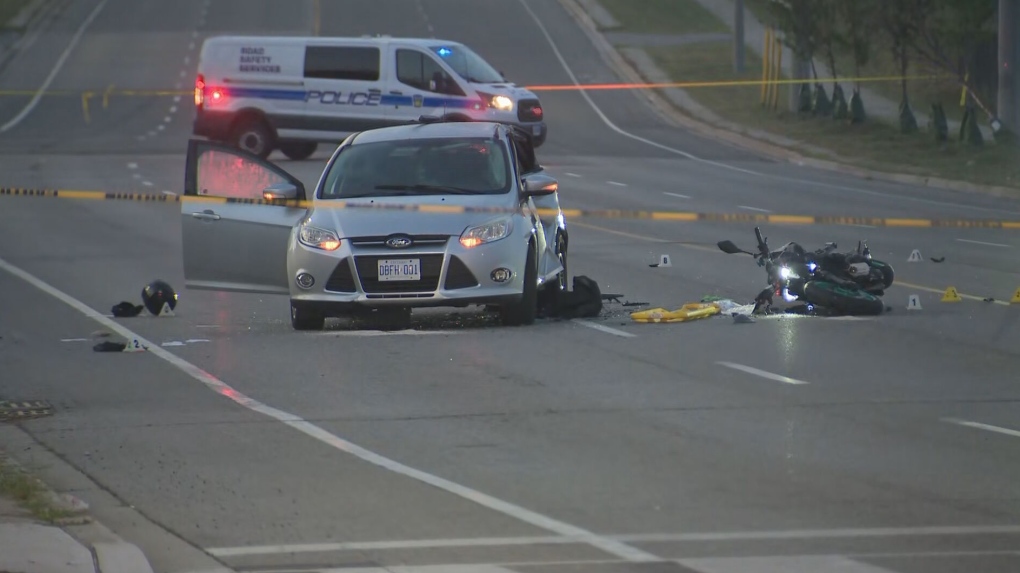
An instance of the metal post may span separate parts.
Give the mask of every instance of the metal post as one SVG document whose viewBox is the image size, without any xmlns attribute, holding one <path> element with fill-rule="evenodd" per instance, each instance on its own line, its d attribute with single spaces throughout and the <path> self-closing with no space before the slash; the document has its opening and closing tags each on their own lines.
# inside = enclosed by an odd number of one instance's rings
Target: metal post
<svg viewBox="0 0 1020 573">
<path fill-rule="evenodd" d="M 1016 134 L 1020 134 L 1020 115 L 1017 110 L 1020 106 L 1020 90 L 1017 85 L 1019 77 L 1014 71 L 1020 57 L 1020 36 L 1017 29 L 1018 25 L 1017 14 L 1018 9 L 1017 0 L 999 0 L 998 9 L 999 26 L 998 33 L 998 75 L 997 116 L 1005 128 Z"/>
<path fill-rule="evenodd" d="M 744 0 L 736 0 L 734 4 L 735 5 L 733 33 L 734 37 L 734 70 L 738 73 L 743 73 L 745 68 L 745 41 L 744 18 Z"/>
</svg>

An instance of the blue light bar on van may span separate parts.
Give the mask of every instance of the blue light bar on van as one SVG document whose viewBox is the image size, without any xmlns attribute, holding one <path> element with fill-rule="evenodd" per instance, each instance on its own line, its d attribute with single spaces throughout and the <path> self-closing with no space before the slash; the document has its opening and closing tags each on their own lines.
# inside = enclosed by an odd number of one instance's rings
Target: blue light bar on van
<svg viewBox="0 0 1020 573">
<path fill-rule="evenodd" d="M 453 53 L 451 49 L 444 47 L 442 47 L 437 50 L 437 52 L 441 57 L 445 57 L 450 55 Z"/>
</svg>

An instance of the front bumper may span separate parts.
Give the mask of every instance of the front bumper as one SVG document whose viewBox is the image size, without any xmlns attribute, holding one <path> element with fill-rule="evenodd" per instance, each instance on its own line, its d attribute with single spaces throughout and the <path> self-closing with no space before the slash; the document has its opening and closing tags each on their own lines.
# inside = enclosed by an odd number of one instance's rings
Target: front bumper
<svg viewBox="0 0 1020 573">
<path fill-rule="evenodd" d="M 359 309 L 395 307 L 423 308 L 430 307 L 463 307 L 475 305 L 502 304 L 519 300 L 523 291 L 523 272 L 526 259 L 526 241 L 522 246 L 519 235 L 514 234 L 502 240 L 468 249 L 462 246 L 456 236 L 414 236 L 415 246 L 403 249 L 391 249 L 383 245 L 384 237 L 367 237 L 344 239 L 339 250 L 330 253 L 304 246 L 292 235 L 288 263 L 291 299 L 296 305 L 313 307 L 323 312 L 339 314 Z M 417 259 L 420 263 L 420 281 L 386 281 L 378 279 L 378 262 L 383 260 Z M 510 279 L 500 284 L 493 280 L 491 274 L 497 268 L 508 268 L 512 274 Z M 302 273 L 310 274 L 316 280 L 310 288 L 299 287 L 296 277 Z"/>
</svg>

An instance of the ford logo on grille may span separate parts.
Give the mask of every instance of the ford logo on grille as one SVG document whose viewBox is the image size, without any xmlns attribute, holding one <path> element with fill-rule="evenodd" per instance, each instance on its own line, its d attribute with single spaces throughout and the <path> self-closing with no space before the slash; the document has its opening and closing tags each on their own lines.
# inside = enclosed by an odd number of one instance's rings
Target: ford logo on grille
<svg viewBox="0 0 1020 573">
<path fill-rule="evenodd" d="M 411 246 L 413 242 L 409 236 L 403 235 L 395 235 L 387 238 L 385 243 L 388 247 L 396 249 L 406 248 Z"/>
</svg>

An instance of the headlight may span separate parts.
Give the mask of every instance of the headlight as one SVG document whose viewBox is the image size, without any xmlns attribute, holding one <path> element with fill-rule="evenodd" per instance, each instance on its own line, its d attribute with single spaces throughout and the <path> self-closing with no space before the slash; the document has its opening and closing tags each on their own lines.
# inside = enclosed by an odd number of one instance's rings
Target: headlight
<svg viewBox="0 0 1020 573">
<path fill-rule="evenodd" d="M 503 111 L 512 111 L 514 106 L 513 100 L 506 96 L 502 95 L 495 95 L 491 100 L 491 105 L 497 109 Z"/>
<path fill-rule="evenodd" d="M 780 271 L 780 275 L 784 280 L 790 278 L 791 272 L 789 268 L 787 267 L 781 267 Z"/>
<path fill-rule="evenodd" d="M 481 225 L 467 228 L 462 234 L 460 238 L 460 243 L 467 248 L 471 248 L 486 243 L 494 242 L 509 236 L 512 231 L 512 220 L 508 217 L 500 219 Z"/>
<path fill-rule="evenodd" d="M 299 241 L 303 244 L 307 246 L 328 251 L 334 251 L 340 247 L 341 241 L 335 232 L 314 227 L 308 226 L 301 226 L 299 233 Z"/>
</svg>

